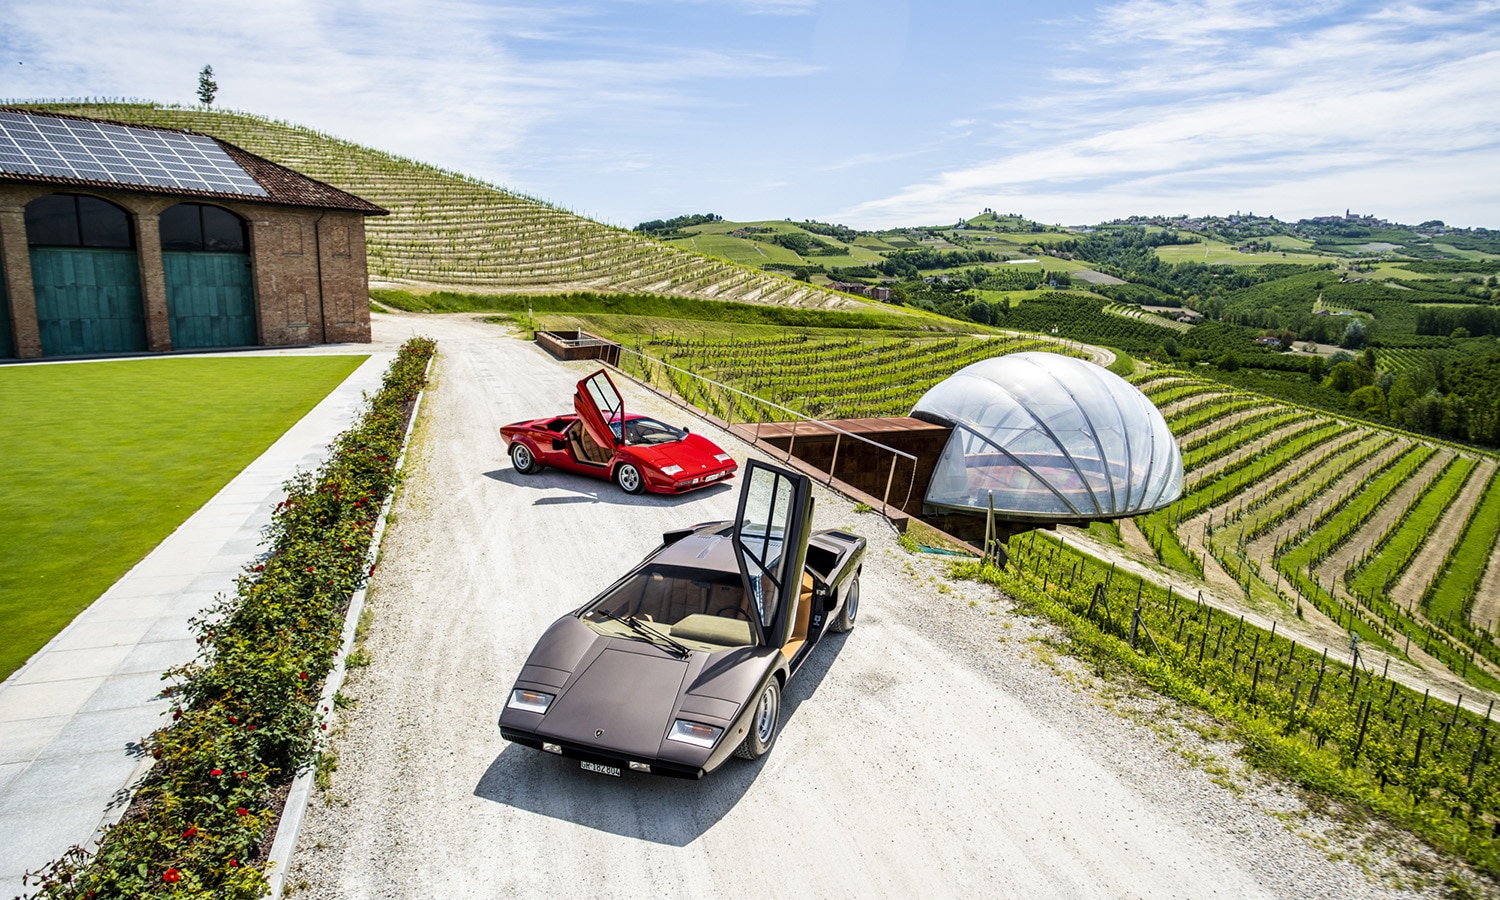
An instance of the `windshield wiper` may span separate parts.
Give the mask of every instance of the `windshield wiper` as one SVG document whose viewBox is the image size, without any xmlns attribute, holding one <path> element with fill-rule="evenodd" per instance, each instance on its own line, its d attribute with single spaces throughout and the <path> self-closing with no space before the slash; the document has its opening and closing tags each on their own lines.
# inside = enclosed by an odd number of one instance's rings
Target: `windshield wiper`
<svg viewBox="0 0 1500 900">
<path fill-rule="evenodd" d="M 676 640 L 641 621 L 634 616 L 621 617 L 605 609 L 600 608 L 595 611 L 613 620 L 623 624 L 652 643 L 665 646 L 684 659 L 691 654 L 691 650 Z"/>
</svg>

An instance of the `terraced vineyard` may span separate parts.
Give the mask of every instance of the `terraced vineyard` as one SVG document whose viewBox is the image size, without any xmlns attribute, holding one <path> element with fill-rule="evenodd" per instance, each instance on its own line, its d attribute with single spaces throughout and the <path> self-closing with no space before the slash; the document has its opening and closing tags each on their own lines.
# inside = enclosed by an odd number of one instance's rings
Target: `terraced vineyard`
<svg viewBox="0 0 1500 900">
<path fill-rule="evenodd" d="M 769 304 L 825 308 L 854 308 L 864 304 L 853 297 L 723 260 L 676 248 L 572 214 L 549 204 L 463 175 L 347 142 L 306 128 L 247 114 L 124 103 L 68 103 L 38 105 L 47 110 L 137 124 L 186 129 L 215 136 L 381 205 L 392 215 L 367 219 L 367 250 L 372 278 L 405 283 L 504 290 L 577 289 L 651 292 Z"/>
<path fill-rule="evenodd" d="M 1144 310 L 1139 307 L 1128 304 L 1111 303 L 1102 308 L 1105 313 L 1156 325 L 1183 333 L 1190 331 L 1192 327 L 1190 324 L 1166 318 Z"/>
<path fill-rule="evenodd" d="M 1430 669 L 1440 665 L 1479 687 L 1500 688 L 1500 648 L 1494 636 L 1500 601 L 1488 601 L 1485 586 L 1500 570 L 1500 468 L 1495 457 L 1397 432 L 1351 423 L 1182 374 L 1157 372 L 1134 379 L 1162 410 L 1185 452 L 1185 494 L 1171 507 L 1136 520 L 1161 562 L 1241 594 L 1249 604 L 1278 613 L 1322 618 Z"/>
<path fill-rule="evenodd" d="M 820 339 L 796 335 L 755 340 L 715 339 L 643 338 L 621 359 L 622 367 L 643 380 L 670 386 L 690 402 L 725 420 L 785 421 L 791 415 L 729 392 L 719 391 L 678 371 L 652 364 L 647 357 L 736 389 L 813 418 L 831 419 L 905 415 L 926 390 L 973 361 L 1011 353 L 1037 349 L 1083 357 L 1083 352 L 1044 337 L 955 337 L 936 339 L 878 339 L 858 338 Z"/>
</svg>

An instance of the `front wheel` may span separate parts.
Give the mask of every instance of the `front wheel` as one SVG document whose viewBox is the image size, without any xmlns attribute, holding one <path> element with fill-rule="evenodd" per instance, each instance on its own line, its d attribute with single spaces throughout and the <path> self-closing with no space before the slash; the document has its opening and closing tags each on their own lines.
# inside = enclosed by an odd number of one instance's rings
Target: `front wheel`
<svg viewBox="0 0 1500 900">
<path fill-rule="evenodd" d="M 510 457 L 516 471 L 523 474 L 532 474 L 540 470 L 541 466 L 529 448 L 525 444 L 518 441 L 512 444 L 510 451 Z"/>
<path fill-rule="evenodd" d="M 855 626 L 858 610 L 860 595 L 859 573 L 856 572 L 847 588 L 843 608 L 832 624 L 832 630 L 836 633 L 844 633 L 850 631 Z"/>
<path fill-rule="evenodd" d="M 746 759 L 757 759 L 769 752 L 775 740 L 779 728 L 780 694 L 778 681 L 773 677 L 766 685 L 761 694 L 751 723 L 752 729 L 743 742 L 735 751 L 736 755 Z"/>
<path fill-rule="evenodd" d="M 615 473 L 615 481 L 622 490 L 628 494 L 639 494 L 645 489 L 645 483 L 638 468 L 632 464 L 627 463 L 619 465 Z"/>
</svg>

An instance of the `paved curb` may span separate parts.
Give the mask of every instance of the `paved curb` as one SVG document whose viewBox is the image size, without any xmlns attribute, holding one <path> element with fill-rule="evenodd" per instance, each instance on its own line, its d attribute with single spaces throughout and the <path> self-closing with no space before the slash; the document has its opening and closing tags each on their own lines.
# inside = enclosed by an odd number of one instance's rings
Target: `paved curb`
<svg viewBox="0 0 1500 900">
<path fill-rule="evenodd" d="M 295 777 L 281 814 L 267 863 L 266 874 L 272 900 L 278 900 L 282 897 L 287 873 L 314 783 L 317 767 L 315 761 L 301 769 Z M 368 584 L 355 591 L 351 597 L 342 633 L 341 646 L 324 686 L 319 702 L 320 707 L 333 710 L 335 696 L 341 688 L 346 675 L 346 660 L 353 647 L 357 627 L 367 594 Z M 394 488 L 383 502 L 365 559 L 366 566 L 372 571 L 378 559 L 383 536 L 396 493 Z M 426 391 L 425 387 L 416 398 L 396 465 L 397 474 L 403 470 L 405 457 Z M 425 381 L 436 358 L 435 352 L 424 374 Z"/>
</svg>

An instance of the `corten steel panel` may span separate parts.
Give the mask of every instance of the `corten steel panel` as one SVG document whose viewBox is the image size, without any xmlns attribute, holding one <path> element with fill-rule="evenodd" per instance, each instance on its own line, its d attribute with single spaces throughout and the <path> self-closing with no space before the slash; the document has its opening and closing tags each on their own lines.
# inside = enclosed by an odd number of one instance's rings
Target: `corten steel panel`
<svg viewBox="0 0 1500 900">
<path fill-rule="evenodd" d="M 248 254 L 199 252 L 164 251 L 162 255 L 165 274 L 168 304 L 171 314 L 171 337 L 173 349 L 252 346 L 257 343 L 251 266 Z"/>
<path fill-rule="evenodd" d="M 799 423 L 794 427 L 792 423 L 770 423 L 759 426 L 759 439 L 784 452 L 790 447 L 794 457 L 823 472 L 829 472 L 838 479 L 876 498 L 885 498 L 889 483 L 889 503 L 914 516 L 920 516 L 922 503 L 935 464 L 950 434 L 950 428 L 908 417 L 831 420 L 830 425 L 917 457 L 913 481 L 913 462 L 899 456 L 892 475 L 892 454 L 887 450 L 810 423 Z M 748 432 L 754 432 L 754 426 L 742 426 Z"/>
<path fill-rule="evenodd" d="M 136 251 L 74 248 L 33 248 L 30 253 L 42 354 L 48 356 L 146 351 L 147 343 Z"/>
<path fill-rule="evenodd" d="M 534 341 L 558 360 L 571 361 L 585 359 L 599 359 L 611 365 L 618 365 L 620 349 L 618 345 L 581 330 L 556 332 L 538 331 Z"/>
</svg>

